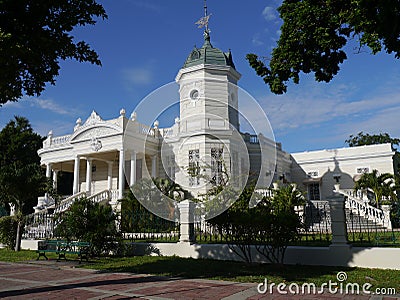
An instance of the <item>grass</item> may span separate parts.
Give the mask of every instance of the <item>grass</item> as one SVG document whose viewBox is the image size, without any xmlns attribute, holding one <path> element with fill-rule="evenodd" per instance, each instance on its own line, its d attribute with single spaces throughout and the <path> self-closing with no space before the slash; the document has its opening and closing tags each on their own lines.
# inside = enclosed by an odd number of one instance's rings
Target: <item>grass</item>
<svg viewBox="0 0 400 300">
<path fill-rule="evenodd" d="M 269 282 L 284 282 L 288 283 L 295 282 L 301 284 L 307 282 L 314 283 L 320 285 L 330 280 L 337 282 L 336 275 L 339 271 L 345 271 L 348 276 L 347 282 L 358 283 L 361 285 L 367 282 L 371 283 L 375 287 L 393 287 L 400 292 L 400 270 L 391 270 L 337 267 L 317 266 L 302 266 L 298 265 L 292 266 L 280 266 L 265 264 L 246 264 L 241 262 L 225 261 L 220 261 L 205 259 L 191 259 L 175 257 L 145 256 L 138 257 L 110 258 L 103 258 L 82 266 L 86 268 L 96 269 L 108 272 L 123 272 L 142 273 L 176 277 L 193 278 L 201 278 L 242 282 L 251 282 L 258 283 L 263 282 L 266 277 Z"/>
<path fill-rule="evenodd" d="M 105 272 L 126 272 L 152 274 L 156 275 L 189 278 L 200 278 L 209 279 L 259 283 L 263 282 L 266 277 L 269 282 L 279 283 L 281 282 L 290 283 L 295 282 L 299 284 L 306 283 L 315 283 L 317 286 L 330 281 L 337 282 L 336 275 L 339 271 L 343 271 L 347 273 L 348 277 L 347 282 L 363 284 L 368 282 L 373 285 L 371 289 L 378 287 L 395 288 L 400 292 L 400 270 L 390 270 L 340 267 L 314 266 L 302 266 L 298 265 L 292 266 L 280 266 L 265 264 L 246 264 L 241 262 L 225 261 L 220 261 L 205 259 L 190 259 L 175 257 L 151 256 L 137 256 L 135 257 L 124 257 L 120 258 L 112 257 L 104 257 L 97 259 L 92 259 L 89 263 L 83 262 L 81 267 L 85 268 L 96 269 Z M 36 259 L 37 255 L 34 251 L 25 251 L 16 252 L 4 249 L 0 249 L 0 261 L 21 262 Z"/>
<path fill-rule="evenodd" d="M 13 262 L 21 262 L 35 259 L 37 258 L 37 254 L 33 251 L 27 250 L 22 250 L 18 252 L 13 251 L 13 250 L 4 249 L 0 249 L 0 261 Z"/>
</svg>

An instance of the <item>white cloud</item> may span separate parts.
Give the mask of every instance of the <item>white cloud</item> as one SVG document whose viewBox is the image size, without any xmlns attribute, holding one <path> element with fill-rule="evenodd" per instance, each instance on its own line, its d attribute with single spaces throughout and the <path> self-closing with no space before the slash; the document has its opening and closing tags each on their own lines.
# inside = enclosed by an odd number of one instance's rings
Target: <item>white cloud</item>
<svg viewBox="0 0 400 300">
<path fill-rule="evenodd" d="M 3 104 L 2 108 L 21 108 L 21 104 L 18 102 L 9 102 L 11 101 L 7 102 L 4 104 Z"/>
<path fill-rule="evenodd" d="M 74 110 L 70 110 L 72 109 L 60 105 L 54 101 L 50 99 L 31 98 L 26 101 L 33 107 L 37 107 L 41 109 L 48 110 L 54 113 L 62 115 L 73 115 L 77 112 Z"/>
<path fill-rule="evenodd" d="M 131 69 L 127 69 L 123 71 L 123 75 L 128 84 L 139 85 L 146 85 L 152 82 L 153 78 L 153 72 L 148 68 L 133 68 Z"/>
<path fill-rule="evenodd" d="M 261 39 L 260 36 L 261 35 L 257 33 L 257 34 L 254 35 L 252 39 L 252 42 L 254 46 L 260 46 L 264 45 L 264 43 Z"/>
<path fill-rule="evenodd" d="M 395 107 L 390 107 L 379 110 L 369 115 L 367 119 L 362 120 L 356 119 L 346 123 L 342 124 L 338 124 L 338 133 L 342 133 L 342 135 L 347 136 L 351 134 L 355 134 L 361 131 L 367 132 L 373 134 L 377 134 L 386 132 L 390 134 L 391 136 L 396 137 L 400 137 L 400 128 L 398 124 L 399 117 L 400 113 L 400 106 Z"/>
<path fill-rule="evenodd" d="M 360 131 L 377 131 L 372 129 L 380 128 L 383 130 L 388 127 L 388 122 L 391 122 L 390 127 L 395 127 L 395 121 L 399 114 L 400 92 L 386 95 L 379 95 L 354 101 L 350 101 L 344 97 L 340 97 L 341 92 L 338 89 L 336 94 L 331 94 L 328 90 L 324 93 L 317 90 L 301 96 L 270 96 L 260 100 L 261 105 L 266 112 L 271 122 L 274 129 L 278 132 L 287 131 L 306 126 L 317 127 L 326 122 L 334 122 L 336 128 L 343 126 L 340 130 L 352 133 Z"/>
<path fill-rule="evenodd" d="M 266 21 L 271 22 L 269 21 L 273 21 L 277 19 L 277 13 L 275 8 L 268 6 L 266 6 L 263 11 L 262 14 Z"/>
</svg>

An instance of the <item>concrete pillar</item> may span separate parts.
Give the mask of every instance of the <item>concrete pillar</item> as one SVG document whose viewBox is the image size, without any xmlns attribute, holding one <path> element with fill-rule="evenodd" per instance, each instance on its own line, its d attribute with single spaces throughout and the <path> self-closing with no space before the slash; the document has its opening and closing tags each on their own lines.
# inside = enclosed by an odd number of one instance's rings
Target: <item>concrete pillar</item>
<svg viewBox="0 0 400 300">
<path fill-rule="evenodd" d="M 92 175 L 92 158 L 87 158 L 86 169 L 86 191 L 89 196 L 91 193 Z"/>
<path fill-rule="evenodd" d="M 77 155 L 75 158 L 74 167 L 74 171 L 73 188 L 73 194 L 75 194 L 79 193 L 79 179 L 80 161 L 80 157 Z"/>
<path fill-rule="evenodd" d="M 154 178 L 158 177 L 157 176 L 157 156 L 155 155 L 153 156 L 152 157 L 152 169 L 151 176 Z"/>
<path fill-rule="evenodd" d="M 130 169 L 130 186 L 133 186 L 136 182 L 136 152 L 132 150 L 131 154 Z"/>
<path fill-rule="evenodd" d="M 180 215 L 180 242 L 187 242 L 191 243 L 195 241 L 194 226 L 194 213 L 195 203 L 189 200 L 185 200 L 179 203 L 178 202 L 178 207 Z"/>
<path fill-rule="evenodd" d="M 110 190 L 112 189 L 112 172 L 113 162 L 107 162 L 108 166 L 107 181 L 108 182 L 107 189 Z"/>
<path fill-rule="evenodd" d="M 124 176 L 124 166 L 125 160 L 124 149 L 121 149 L 119 152 L 119 170 L 118 189 L 118 199 L 122 199 L 123 198 L 124 186 L 125 181 Z"/>
<path fill-rule="evenodd" d="M 345 201 L 344 196 L 338 194 L 334 194 L 329 200 L 331 219 L 332 241 L 332 245 L 348 245 L 347 232 L 346 220 L 345 211 L 344 204 L 345 206 Z"/>
<path fill-rule="evenodd" d="M 53 170 L 53 186 L 54 190 L 57 190 L 58 174 L 58 170 Z"/>
<path fill-rule="evenodd" d="M 51 170 L 52 172 L 51 167 L 52 166 L 51 163 L 47 163 L 49 164 L 46 164 L 46 176 L 47 178 L 51 178 Z"/>
<path fill-rule="evenodd" d="M 48 179 L 51 178 L 51 170 L 52 172 L 51 167 L 52 167 L 51 163 L 47 163 L 46 166 L 46 176 Z M 45 193 L 45 196 L 46 202 L 49 197 L 48 193 Z"/>
<path fill-rule="evenodd" d="M 332 241 L 331 245 L 329 247 L 329 253 L 324 264 L 336 266 L 347 266 L 349 262 L 353 259 L 353 253 L 352 248 L 350 244 L 348 244 L 347 233 L 346 219 L 344 206 L 345 204 L 345 200 L 343 195 L 335 193 L 329 200 L 331 219 Z"/>
</svg>

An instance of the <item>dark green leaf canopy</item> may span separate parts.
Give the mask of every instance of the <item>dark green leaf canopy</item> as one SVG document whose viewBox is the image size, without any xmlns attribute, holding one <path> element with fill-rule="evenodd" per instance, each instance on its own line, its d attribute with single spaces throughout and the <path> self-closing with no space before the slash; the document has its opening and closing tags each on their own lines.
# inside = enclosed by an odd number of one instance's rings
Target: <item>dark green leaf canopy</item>
<svg viewBox="0 0 400 300">
<path fill-rule="evenodd" d="M 16 101 L 25 94 L 29 96 L 40 95 L 47 83 L 55 84 L 55 79 L 59 71 L 59 60 L 74 59 L 80 62 L 89 62 L 97 65 L 101 64 L 97 53 L 84 41 L 75 42 L 71 32 L 75 27 L 96 23 L 96 17 L 107 18 L 103 7 L 94 0 L 59 0 L 55 1 L 43 0 L 0 0 L 0 106 L 9 101 Z"/>
<path fill-rule="evenodd" d="M 260 57 L 255 54 L 248 54 L 247 59 L 256 72 L 269 86 L 271 91 L 276 94 L 281 94 L 287 92 L 287 85 L 290 80 L 298 85 L 300 73 L 314 73 L 316 81 L 329 82 L 340 71 L 340 66 L 347 58 L 344 48 L 350 39 L 357 39 L 360 47 L 368 46 L 374 55 L 382 50 L 390 54 L 394 52 L 396 58 L 400 58 L 400 2 L 387 0 L 378 1 L 360 0 L 284 0 L 278 10 L 283 21 L 280 37 L 268 60 Z"/>
<path fill-rule="evenodd" d="M 45 177 L 40 167 L 40 159 L 37 153 L 38 149 L 41 149 L 43 138 L 32 130 L 31 126 L 26 118 L 17 116 L 6 125 L 0 132 L 0 202 L 5 203 L 11 203 L 15 205 L 18 212 L 28 212 L 36 202 L 38 197 L 45 187 Z"/>
</svg>

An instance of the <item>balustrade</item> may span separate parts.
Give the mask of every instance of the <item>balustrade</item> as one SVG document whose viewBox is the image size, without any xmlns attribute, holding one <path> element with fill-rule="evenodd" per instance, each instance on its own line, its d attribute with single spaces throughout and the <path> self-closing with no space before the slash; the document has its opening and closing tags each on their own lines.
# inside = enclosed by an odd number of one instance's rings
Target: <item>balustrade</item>
<svg viewBox="0 0 400 300">
<path fill-rule="evenodd" d="M 374 222 L 387 228 L 391 228 L 390 214 L 378 208 L 372 206 L 365 200 L 364 194 L 360 191 L 355 192 L 354 190 L 350 190 L 340 189 L 339 193 L 347 197 L 346 198 L 345 207 L 349 209 L 354 213 L 359 214 L 364 217 Z"/>
</svg>

